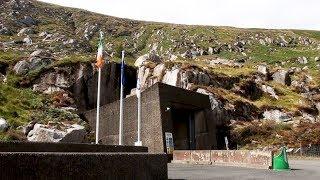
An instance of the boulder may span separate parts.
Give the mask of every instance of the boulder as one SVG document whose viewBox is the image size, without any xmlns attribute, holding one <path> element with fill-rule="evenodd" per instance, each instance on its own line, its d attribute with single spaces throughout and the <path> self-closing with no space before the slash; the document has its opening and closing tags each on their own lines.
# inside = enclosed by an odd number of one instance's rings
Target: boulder
<svg viewBox="0 0 320 180">
<path fill-rule="evenodd" d="M 38 70 L 48 66 L 49 65 L 53 62 L 52 59 L 46 58 L 31 57 L 28 61 L 29 63 L 29 71 Z"/>
<path fill-rule="evenodd" d="M 262 85 L 262 91 L 268 94 L 272 97 L 276 99 L 280 99 L 279 98 L 274 89 L 270 86 L 266 85 Z"/>
<path fill-rule="evenodd" d="M 158 64 L 162 62 L 162 59 L 154 52 L 150 52 L 152 53 L 145 54 L 141 56 L 135 61 L 134 66 L 139 67 L 143 65 L 148 66 L 151 68 L 153 68 Z"/>
<path fill-rule="evenodd" d="M 142 66 L 145 61 L 149 58 L 149 54 L 145 54 L 141 56 L 135 61 L 134 66 L 138 67 Z"/>
<path fill-rule="evenodd" d="M 174 55 L 175 54 L 170 54 L 169 56 L 169 60 L 172 61 L 173 61 L 177 60 L 178 56 Z"/>
<path fill-rule="evenodd" d="M 32 40 L 28 35 L 27 37 L 23 39 L 23 42 L 27 45 L 32 45 Z"/>
<path fill-rule="evenodd" d="M 184 58 L 190 58 L 188 59 L 194 58 L 195 58 L 195 57 L 191 50 L 187 50 L 187 51 L 181 54 L 180 56 Z"/>
<path fill-rule="evenodd" d="M 85 128 L 83 126 L 76 124 L 70 125 L 66 125 L 61 123 L 57 124 L 59 125 L 59 129 L 55 126 L 39 124 L 35 124 L 33 129 L 29 132 L 27 137 L 28 141 L 41 142 L 63 142 L 76 143 L 80 143 L 83 141 L 84 137 L 86 134 Z"/>
<path fill-rule="evenodd" d="M 85 127 L 77 124 L 73 124 L 70 128 L 66 129 L 66 131 L 65 136 L 59 141 L 62 142 L 81 142 L 83 141 L 86 134 L 86 130 L 83 128 Z"/>
<path fill-rule="evenodd" d="M 262 45 L 266 45 L 266 43 L 263 39 L 259 39 L 259 43 Z"/>
<path fill-rule="evenodd" d="M 16 74 L 21 75 L 25 74 L 30 71 L 33 70 L 37 70 L 43 68 L 47 66 L 53 62 L 51 58 L 50 60 L 50 53 L 46 51 L 42 50 L 37 50 L 32 53 L 31 54 L 29 59 L 27 60 L 22 60 L 16 63 L 13 69 Z"/>
<path fill-rule="evenodd" d="M 263 114 L 264 119 L 268 120 L 272 120 L 284 122 L 291 121 L 292 119 L 289 115 L 285 113 L 280 111 L 281 110 L 266 110 Z"/>
<path fill-rule="evenodd" d="M 167 70 L 163 78 L 162 82 L 169 85 L 174 86 L 179 86 L 180 80 L 180 69 L 177 68 L 172 70 Z"/>
<path fill-rule="evenodd" d="M 214 54 L 214 49 L 211 47 L 209 47 L 208 50 L 208 54 L 210 55 Z"/>
<path fill-rule="evenodd" d="M 33 126 L 37 123 L 34 121 L 32 121 L 27 124 L 28 125 L 23 126 L 22 131 L 26 136 L 27 136 L 30 131 L 35 127 Z"/>
<path fill-rule="evenodd" d="M 198 88 L 196 92 L 199 93 L 206 95 L 213 95 L 205 89 L 201 88 Z"/>
<path fill-rule="evenodd" d="M 274 81 L 281 84 L 289 86 L 291 85 L 291 80 L 290 73 L 286 70 L 281 69 L 281 70 L 276 71 L 272 76 L 273 80 Z"/>
<path fill-rule="evenodd" d="M 308 113 L 304 113 L 306 112 L 302 113 L 302 116 L 303 120 L 306 120 L 310 122 L 315 123 L 316 121 L 316 117 Z"/>
<path fill-rule="evenodd" d="M 163 77 L 165 69 L 166 69 L 165 65 L 162 63 L 160 64 L 158 64 L 153 70 L 153 76 L 157 77 L 158 81 L 161 81 Z"/>
<path fill-rule="evenodd" d="M 40 37 L 46 37 L 49 33 L 45 31 L 44 31 L 40 33 L 39 36 Z"/>
<path fill-rule="evenodd" d="M 6 27 L 1 26 L 3 27 L 0 28 L 0 35 L 4 35 L 11 36 L 12 34 L 11 30 Z"/>
<path fill-rule="evenodd" d="M 21 29 L 17 35 L 20 36 L 26 35 L 35 34 L 35 31 L 31 28 L 26 27 L 26 28 Z"/>
<path fill-rule="evenodd" d="M 85 26 L 86 27 L 84 31 L 84 37 L 86 40 L 90 40 L 93 36 L 98 30 L 99 28 L 98 24 L 95 24 L 93 25 L 89 23 L 86 23 Z"/>
<path fill-rule="evenodd" d="M 257 67 L 259 73 L 264 74 L 262 75 L 268 76 L 269 72 L 268 66 L 266 65 L 260 64 L 262 65 L 258 65 L 258 69 Z"/>
<path fill-rule="evenodd" d="M 21 75 L 26 74 L 29 70 L 29 62 L 27 60 L 24 60 L 17 62 L 14 67 L 13 69 L 16 74 Z"/>
<path fill-rule="evenodd" d="M 298 57 L 297 60 L 300 64 L 307 64 L 308 62 L 307 58 L 305 57 Z"/>
<path fill-rule="evenodd" d="M 285 40 L 284 36 L 280 36 L 279 39 L 278 45 L 281 47 L 287 47 L 288 46 L 288 42 Z"/>
<path fill-rule="evenodd" d="M 0 118 L 0 132 L 2 132 L 6 131 L 8 127 L 8 123 L 7 122 L 4 118 Z"/>
<path fill-rule="evenodd" d="M 37 25 L 38 24 L 37 20 L 36 20 L 29 16 L 24 16 L 24 18 L 17 21 L 18 24 L 21 24 L 27 26 Z"/>
<path fill-rule="evenodd" d="M 51 53 L 48 51 L 41 49 L 39 49 L 35 51 L 30 54 L 30 57 L 51 57 Z"/>
</svg>

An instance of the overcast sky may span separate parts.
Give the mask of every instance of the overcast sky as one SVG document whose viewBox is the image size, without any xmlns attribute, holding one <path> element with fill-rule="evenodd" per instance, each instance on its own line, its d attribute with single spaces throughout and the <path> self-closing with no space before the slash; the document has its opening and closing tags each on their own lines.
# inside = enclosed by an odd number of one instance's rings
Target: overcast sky
<svg viewBox="0 0 320 180">
<path fill-rule="evenodd" d="M 320 0 L 40 0 L 43 1 L 66 6 L 79 8 L 108 15 L 140 20 L 164 22 L 183 24 L 211 25 L 220 26 L 228 26 L 258 28 L 274 28 L 307 29 L 320 30 Z"/>
</svg>

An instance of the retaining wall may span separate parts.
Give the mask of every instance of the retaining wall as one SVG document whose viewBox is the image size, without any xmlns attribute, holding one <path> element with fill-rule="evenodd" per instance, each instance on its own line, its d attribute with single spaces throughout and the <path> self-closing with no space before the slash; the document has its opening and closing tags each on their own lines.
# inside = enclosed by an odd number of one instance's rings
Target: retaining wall
<svg viewBox="0 0 320 180">
<path fill-rule="evenodd" d="M 273 153 L 270 151 L 261 151 L 239 150 L 175 150 L 173 153 L 173 163 L 179 163 L 202 164 L 207 164 L 227 166 L 236 166 L 254 168 L 258 168 L 267 169 L 272 168 L 272 161 Z"/>
</svg>

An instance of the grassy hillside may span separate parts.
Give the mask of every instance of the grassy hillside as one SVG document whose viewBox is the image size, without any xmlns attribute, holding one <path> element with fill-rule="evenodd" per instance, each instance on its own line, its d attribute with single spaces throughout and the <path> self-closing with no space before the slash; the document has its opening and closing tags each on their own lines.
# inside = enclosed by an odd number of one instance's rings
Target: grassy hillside
<svg viewBox="0 0 320 180">
<path fill-rule="evenodd" d="M 126 53 L 126 63 L 132 65 L 138 57 L 151 51 L 155 51 L 166 62 L 173 64 L 181 64 L 193 66 L 215 73 L 231 77 L 240 77 L 244 80 L 255 76 L 257 69 L 257 65 L 266 64 L 273 73 L 278 69 L 300 68 L 300 72 L 295 74 L 291 79 L 299 81 L 307 76 L 312 77 L 308 85 L 312 90 L 320 87 L 319 63 L 320 51 L 320 31 L 296 30 L 246 29 L 227 27 L 177 25 L 162 23 L 155 23 L 123 19 L 99 14 L 77 9 L 63 7 L 36 1 L 24 1 L 24 3 L 16 4 L 10 1 L 0 4 L 1 16 L 1 28 L 9 28 L 10 34 L 0 34 L 0 72 L 7 76 L 7 83 L 0 83 L 0 116 L 8 120 L 12 128 L 16 128 L 29 122 L 34 118 L 40 121 L 79 120 L 77 115 L 56 109 L 52 104 L 52 96 L 48 96 L 32 91 L 32 82 L 45 72 L 66 65 L 71 66 L 80 62 L 85 63 L 94 62 L 97 46 L 99 31 L 103 31 L 105 35 L 105 47 L 109 60 L 119 62 L 120 58 L 120 52 L 124 49 Z M 273 99 L 265 95 L 259 99 L 252 100 L 235 93 L 229 89 L 220 90 L 225 98 L 231 100 L 239 99 L 250 103 L 262 109 L 267 106 L 271 106 L 295 113 L 306 107 L 310 108 L 311 101 L 293 87 L 282 85 L 269 81 L 264 83 L 274 88 L 279 95 L 279 99 Z M 29 57 L 35 49 L 42 49 L 49 50 L 52 54 L 54 63 L 39 70 L 31 71 L 24 75 L 18 75 L 13 72 L 13 68 L 16 63 Z M 237 67 L 221 65 L 211 65 L 211 61 L 219 58 L 225 59 L 235 62 L 241 62 L 241 66 Z M 31 17 L 35 22 L 31 25 L 26 25 L 21 22 L 26 16 Z M 32 33 L 19 34 L 22 28 L 31 28 Z M 21 41 L 29 36 L 33 45 L 27 45 Z M 300 63 L 298 59 L 306 59 L 307 62 Z M 8 137 L 0 134 L 0 138 L 8 139 Z"/>
</svg>

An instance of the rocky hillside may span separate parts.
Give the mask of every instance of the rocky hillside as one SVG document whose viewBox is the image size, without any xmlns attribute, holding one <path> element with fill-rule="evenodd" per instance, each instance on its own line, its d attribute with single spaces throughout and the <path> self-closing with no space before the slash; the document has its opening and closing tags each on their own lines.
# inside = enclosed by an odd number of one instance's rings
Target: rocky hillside
<svg viewBox="0 0 320 180">
<path fill-rule="evenodd" d="M 191 26 L 144 22 L 117 18 L 93 13 L 82 10 L 62 7 L 30 0 L 6 0 L 0 2 L 1 15 L 0 30 L 0 118 L 0 139 L 8 140 L 17 139 L 22 140 L 26 139 L 34 140 L 38 129 L 59 129 L 60 136 L 57 141 L 64 139 L 67 129 L 85 129 L 89 141 L 92 132 L 80 115 L 82 111 L 95 107 L 96 69 L 91 65 L 95 58 L 99 29 L 105 33 L 105 48 L 110 62 L 103 71 L 103 88 L 107 95 L 103 99 L 103 104 L 117 100 L 119 95 L 119 66 L 120 52 L 125 49 L 127 63 L 132 66 L 126 69 L 128 84 L 126 88 L 126 95 L 135 87 L 136 73 L 142 80 L 144 89 L 159 81 L 191 90 L 210 95 L 213 107 L 216 111 L 220 129 L 228 134 L 233 144 L 246 148 L 286 145 L 295 146 L 299 144 L 320 144 L 319 134 L 320 87 L 320 31 L 250 29 L 243 29 L 227 27 Z"/>
</svg>

